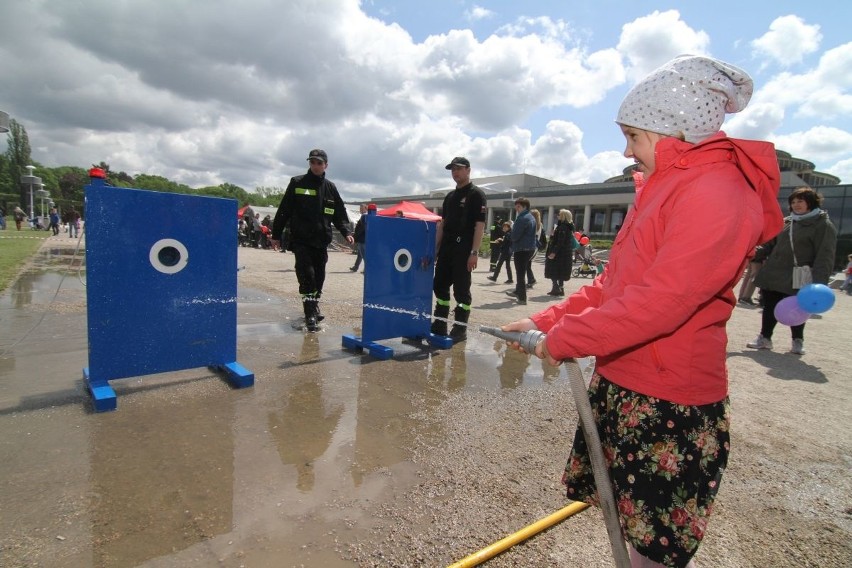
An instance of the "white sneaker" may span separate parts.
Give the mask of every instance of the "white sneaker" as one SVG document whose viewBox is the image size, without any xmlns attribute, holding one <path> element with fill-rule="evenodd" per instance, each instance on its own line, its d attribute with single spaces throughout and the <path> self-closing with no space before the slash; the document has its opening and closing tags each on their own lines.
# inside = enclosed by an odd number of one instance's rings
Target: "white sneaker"
<svg viewBox="0 0 852 568">
<path fill-rule="evenodd" d="M 764 349 L 773 350 L 772 340 L 768 339 L 761 335 L 759 335 L 751 342 L 747 343 L 747 348 L 758 349 Z"/>
<path fill-rule="evenodd" d="M 803 345 L 803 339 L 793 339 L 791 348 L 790 353 L 798 355 L 804 355 L 806 352 Z"/>
</svg>

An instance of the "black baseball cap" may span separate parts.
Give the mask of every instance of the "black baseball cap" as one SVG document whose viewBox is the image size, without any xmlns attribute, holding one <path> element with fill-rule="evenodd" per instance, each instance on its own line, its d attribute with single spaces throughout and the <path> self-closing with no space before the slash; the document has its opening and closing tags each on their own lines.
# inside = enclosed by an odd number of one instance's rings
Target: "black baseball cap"
<svg viewBox="0 0 852 568">
<path fill-rule="evenodd" d="M 322 160 L 322 161 L 327 163 L 328 161 L 327 155 L 325 151 L 321 149 L 312 149 L 309 153 L 307 160 L 316 159 Z"/>
<path fill-rule="evenodd" d="M 445 166 L 445 169 L 451 170 L 453 166 L 459 166 L 470 167 L 470 163 L 468 159 L 464 157 L 455 157 L 449 164 Z"/>
</svg>

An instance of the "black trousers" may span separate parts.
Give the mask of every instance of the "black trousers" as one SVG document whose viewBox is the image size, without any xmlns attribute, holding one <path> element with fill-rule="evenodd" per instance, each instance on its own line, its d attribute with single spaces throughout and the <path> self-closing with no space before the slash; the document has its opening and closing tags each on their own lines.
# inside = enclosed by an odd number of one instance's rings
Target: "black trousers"
<svg viewBox="0 0 852 568">
<path fill-rule="evenodd" d="M 491 245 L 490 264 L 489 268 L 492 273 L 494 271 L 498 261 L 501 254 L 500 248 L 499 244 L 497 245 Z"/>
<path fill-rule="evenodd" d="M 515 290 L 518 300 L 527 300 L 526 282 L 527 272 L 533 255 L 535 251 L 533 250 L 519 250 L 514 252 L 514 261 L 516 272 L 516 285 Z"/>
<path fill-rule="evenodd" d="M 512 253 L 510 252 L 508 253 L 503 253 L 499 256 L 499 260 L 496 266 L 493 271 L 492 270 L 494 278 L 497 278 L 504 263 L 505 263 L 508 277 L 508 280 L 513 280 L 513 275 L 511 267 L 511 263 Z"/>
<path fill-rule="evenodd" d="M 457 303 L 468 306 L 472 303 L 471 286 L 471 273 L 467 268 L 467 263 L 470 256 L 471 245 L 451 242 L 443 242 L 437 256 L 435 272 L 433 283 L 433 291 L 437 299 L 448 301 L 450 297 L 450 287 L 452 287 L 452 294 Z"/>
<path fill-rule="evenodd" d="M 774 313 L 776 307 L 779 302 L 790 295 L 785 293 L 772 290 L 761 289 L 763 301 L 762 324 L 760 334 L 767 339 L 771 339 L 776 325 L 778 323 Z M 791 335 L 793 339 L 803 339 L 803 335 L 805 324 L 803 324 L 791 327 Z"/>
<path fill-rule="evenodd" d="M 327 249 L 323 248 L 321 249 L 297 243 L 293 243 L 292 250 L 295 256 L 295 269 L 301 295 L 312 295 L 318 298 L 321 294 L 326 274 L 326 266 L 328 258 Z"/>
</svg>

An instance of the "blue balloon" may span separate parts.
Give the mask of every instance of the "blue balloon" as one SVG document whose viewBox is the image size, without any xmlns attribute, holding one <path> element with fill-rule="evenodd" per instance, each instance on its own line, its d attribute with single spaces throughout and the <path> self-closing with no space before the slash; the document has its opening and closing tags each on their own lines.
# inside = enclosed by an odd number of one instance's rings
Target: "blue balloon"
<svg viewBox="0 0 852 568">
<path fill-rule="evenodd" d="M 803 310 L 809 313 L 822 313 L 827 311 L 835 304 L 835 295 L 832 289 L 825 285 L 821 284 L 809 284 L 799 290 L 796 296 L 799 306 Z"/>
</svg>

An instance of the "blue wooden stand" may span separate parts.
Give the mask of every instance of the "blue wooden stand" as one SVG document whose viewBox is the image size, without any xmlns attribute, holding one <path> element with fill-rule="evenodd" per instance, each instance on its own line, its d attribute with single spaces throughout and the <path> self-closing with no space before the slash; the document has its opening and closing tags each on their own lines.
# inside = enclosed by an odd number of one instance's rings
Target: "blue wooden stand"
<svg viewBox="0 0 852 568">
<path fill-rule="evenodd" d="M 110 186 L 93 170 L 91 182 L 86 188 L 86 259 L 89 365 L 83 372 L 97 412 L 116 409 L 116 392 L 108 385 L 111 380 L 199 367 L 210 367 L 220 372 L 236 388 L 253 386 L 254 374 L 236 362 L 237 282 L 236 200 L 176 194 Z"/>
<path fill-rule="evenodd" d="M 376 342 L 381 339 L 400 338 L 415 340 L 427 340 L 431 345 L 444 349 L 452 347 L 452 339 L 446 336 L 438 336 L 431 333 L 431 311 L 435 256 L 436 222 L 377 215 L 375 209 L 370 209 L 366 221 L 366 241 L 362 325 L 362 333 L 360 337 L 351 334 L 343 336 L 342 345 L 348 349 L 367 349 L 371 356 L 384 360 L 393 357 L 393 350 Z"/>
</svg>

